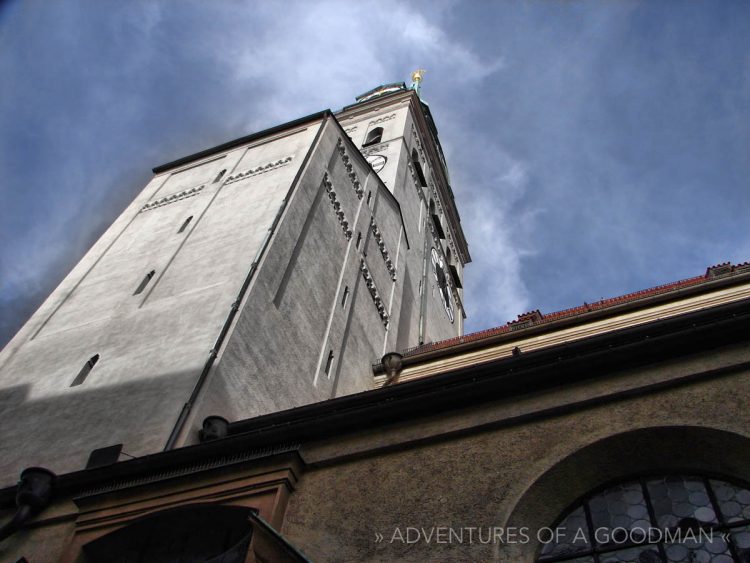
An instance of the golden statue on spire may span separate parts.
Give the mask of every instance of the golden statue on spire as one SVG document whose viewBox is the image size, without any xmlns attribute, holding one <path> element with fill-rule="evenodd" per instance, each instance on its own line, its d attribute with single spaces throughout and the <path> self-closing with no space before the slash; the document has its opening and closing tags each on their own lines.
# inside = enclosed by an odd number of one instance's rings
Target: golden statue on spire
<svg viewBox="0 0 750 563">
<path fill-rule="evenodd" d="M 423 69 L 418 69 L 413 72 L 411 76 L 412 82 L 411 88 L 419 95 L 420 93 L 421 84 L 423 76 L 426 71 Z"/>
</svg>

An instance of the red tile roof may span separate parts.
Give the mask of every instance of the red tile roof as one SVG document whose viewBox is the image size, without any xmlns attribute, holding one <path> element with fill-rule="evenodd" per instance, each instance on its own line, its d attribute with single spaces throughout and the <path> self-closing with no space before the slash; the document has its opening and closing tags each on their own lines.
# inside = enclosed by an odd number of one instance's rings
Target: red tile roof
<svg viewBox="0 0 750 563">
<path fill-rule="evenodd" d="M 705 274 L 608 299 L 604 299 L 593 303 L 588 303 L 575 307 L 543 315 L 538 309 L 518 315 L 518 319 L 501 326 L 411 348 L 401 352 L 406 357 L 476 341 L 532 326 L 536 326 L 567 318 L 575 317 L 589 312 L 604 310 L 619 305 L 632 302 L 702 284 L 714 279 L 750 272 L 750 262 L 734 265 L 727 262 L 707 268 Z"/>
</svg>

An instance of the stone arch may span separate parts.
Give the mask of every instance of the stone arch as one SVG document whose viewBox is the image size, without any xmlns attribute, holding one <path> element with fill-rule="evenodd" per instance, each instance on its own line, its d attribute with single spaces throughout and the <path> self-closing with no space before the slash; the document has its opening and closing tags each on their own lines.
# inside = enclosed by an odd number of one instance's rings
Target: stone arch
<svg viewBox="0 0 750 563">
<path fill-rule="evenodd" d="M 553 526 L 559 517 L 591 491 L 607 484 L 643 474 L 695 473 L 728 477 L 742 481 L 750 481 L 750 438 L 733 432 L 705 427 L 689 426 L 662 426 L 633 430 L 606 437 L 585 446 L 559 460 L 537 477 L 519 496 L 505 524 L 505 528 L 527 528 L 530 541 L 506 546 L 508 556 L 515 561 L 533 561 L 540 547 L 535 534 L 540 528 Z"/>
</svg>

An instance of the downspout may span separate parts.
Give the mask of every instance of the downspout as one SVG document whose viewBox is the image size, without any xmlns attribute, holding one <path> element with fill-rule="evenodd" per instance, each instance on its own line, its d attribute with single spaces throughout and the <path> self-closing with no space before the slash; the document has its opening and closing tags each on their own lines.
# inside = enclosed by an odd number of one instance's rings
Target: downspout
<svg viewBox="0 0 750 563">
<path fill-rule="evenodd" d="M 323 119 L 314 140 L 297 174 L 280 206 L 274 219 L 253 261 L 236 299 L 232 304 L 230 311 L 212 348 L 191 394 L 188 400 L 183 406 L 175 425 L 166 443 L 163 452 L 173 449 L 177 440 L 200 393 L 226 336 L 256 271 L 261 258 L 269 244 L 271 237 L 275 231 L 302 173 L 306 166 L 313 148 L 317 145 L 327 120 Z M 328 117 L 331 113 L 327 112 L 324 117 Z"/>
</svg>

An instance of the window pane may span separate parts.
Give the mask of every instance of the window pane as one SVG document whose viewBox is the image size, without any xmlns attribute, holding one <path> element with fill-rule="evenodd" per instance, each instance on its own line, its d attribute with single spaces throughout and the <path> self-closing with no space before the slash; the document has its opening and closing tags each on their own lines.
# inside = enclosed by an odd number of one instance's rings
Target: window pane
<svg viewBox="0 0 750 563">
<path fill-rule="evenodd" d="M 662 563 L 657 547 L 649 546 L 644 547 L 638 547 L 621 550 L 600 555 L 600 562 L 605 563 Z"/>
<path fill-rule="evenodd" d="M 554 538 L 559 541 L 554 542 L 545 543 L 542 552 L 542 556 L 558 556 L 569 555 L 580 552 L 589 550 L 589 535 L 583 506 L 581 506 L 569 514 L 560 524 L 556 529 Z"/>
<path fill-rule="evenodd" d="M 742 562 L 750 561 L 750 526 L 742 527 L 733 530 L 731 534 L 732 541 L 739 556 Z"/>
<path fill-rule="evenodd" d="M 594 530 L 601 529 L 611 530 L 617 528 L 623 528 L 627 530 L 644 530 L 644 536 L 650 525 L 650 519 L 640 483 L 635 482 L 615 486 L 592 498 L 589 502 Z M 608 533 L 603 533 L 593 539 L 603 543 L 622 541 Z M 638 539 L 635 534 L 630 534 L 634 539 Z"/>
<path fill-rule="evenodd" d="M 657 521 L 657 526 L 661 528 L 691 528 L 699 524 L 716 523 L 716 516 L 704 484 L 701 479 L 690 477 L 669 476 L 665 478 L 650 480 L 647 484 Z"/>
<path fill-rule="evenodd" d="M 750 519 L 750 492 L 746 489 L 738 487 L 722 481 L 712 479 L 710 482 L 719 504 L 719 507 L 725 519 L 728 523 L 741 521 L 746 519 Z"/>
<path fill-rule="evenodd" d="M 719 534 L 714 534 L 710 540 L 700 541 L 687 539 L 681 543 L 665 544 L 665 548 L 669 563 L 733 563 L 733 559 L 730 554 L 727 543 L 723 540 Z"/>
</svg>

